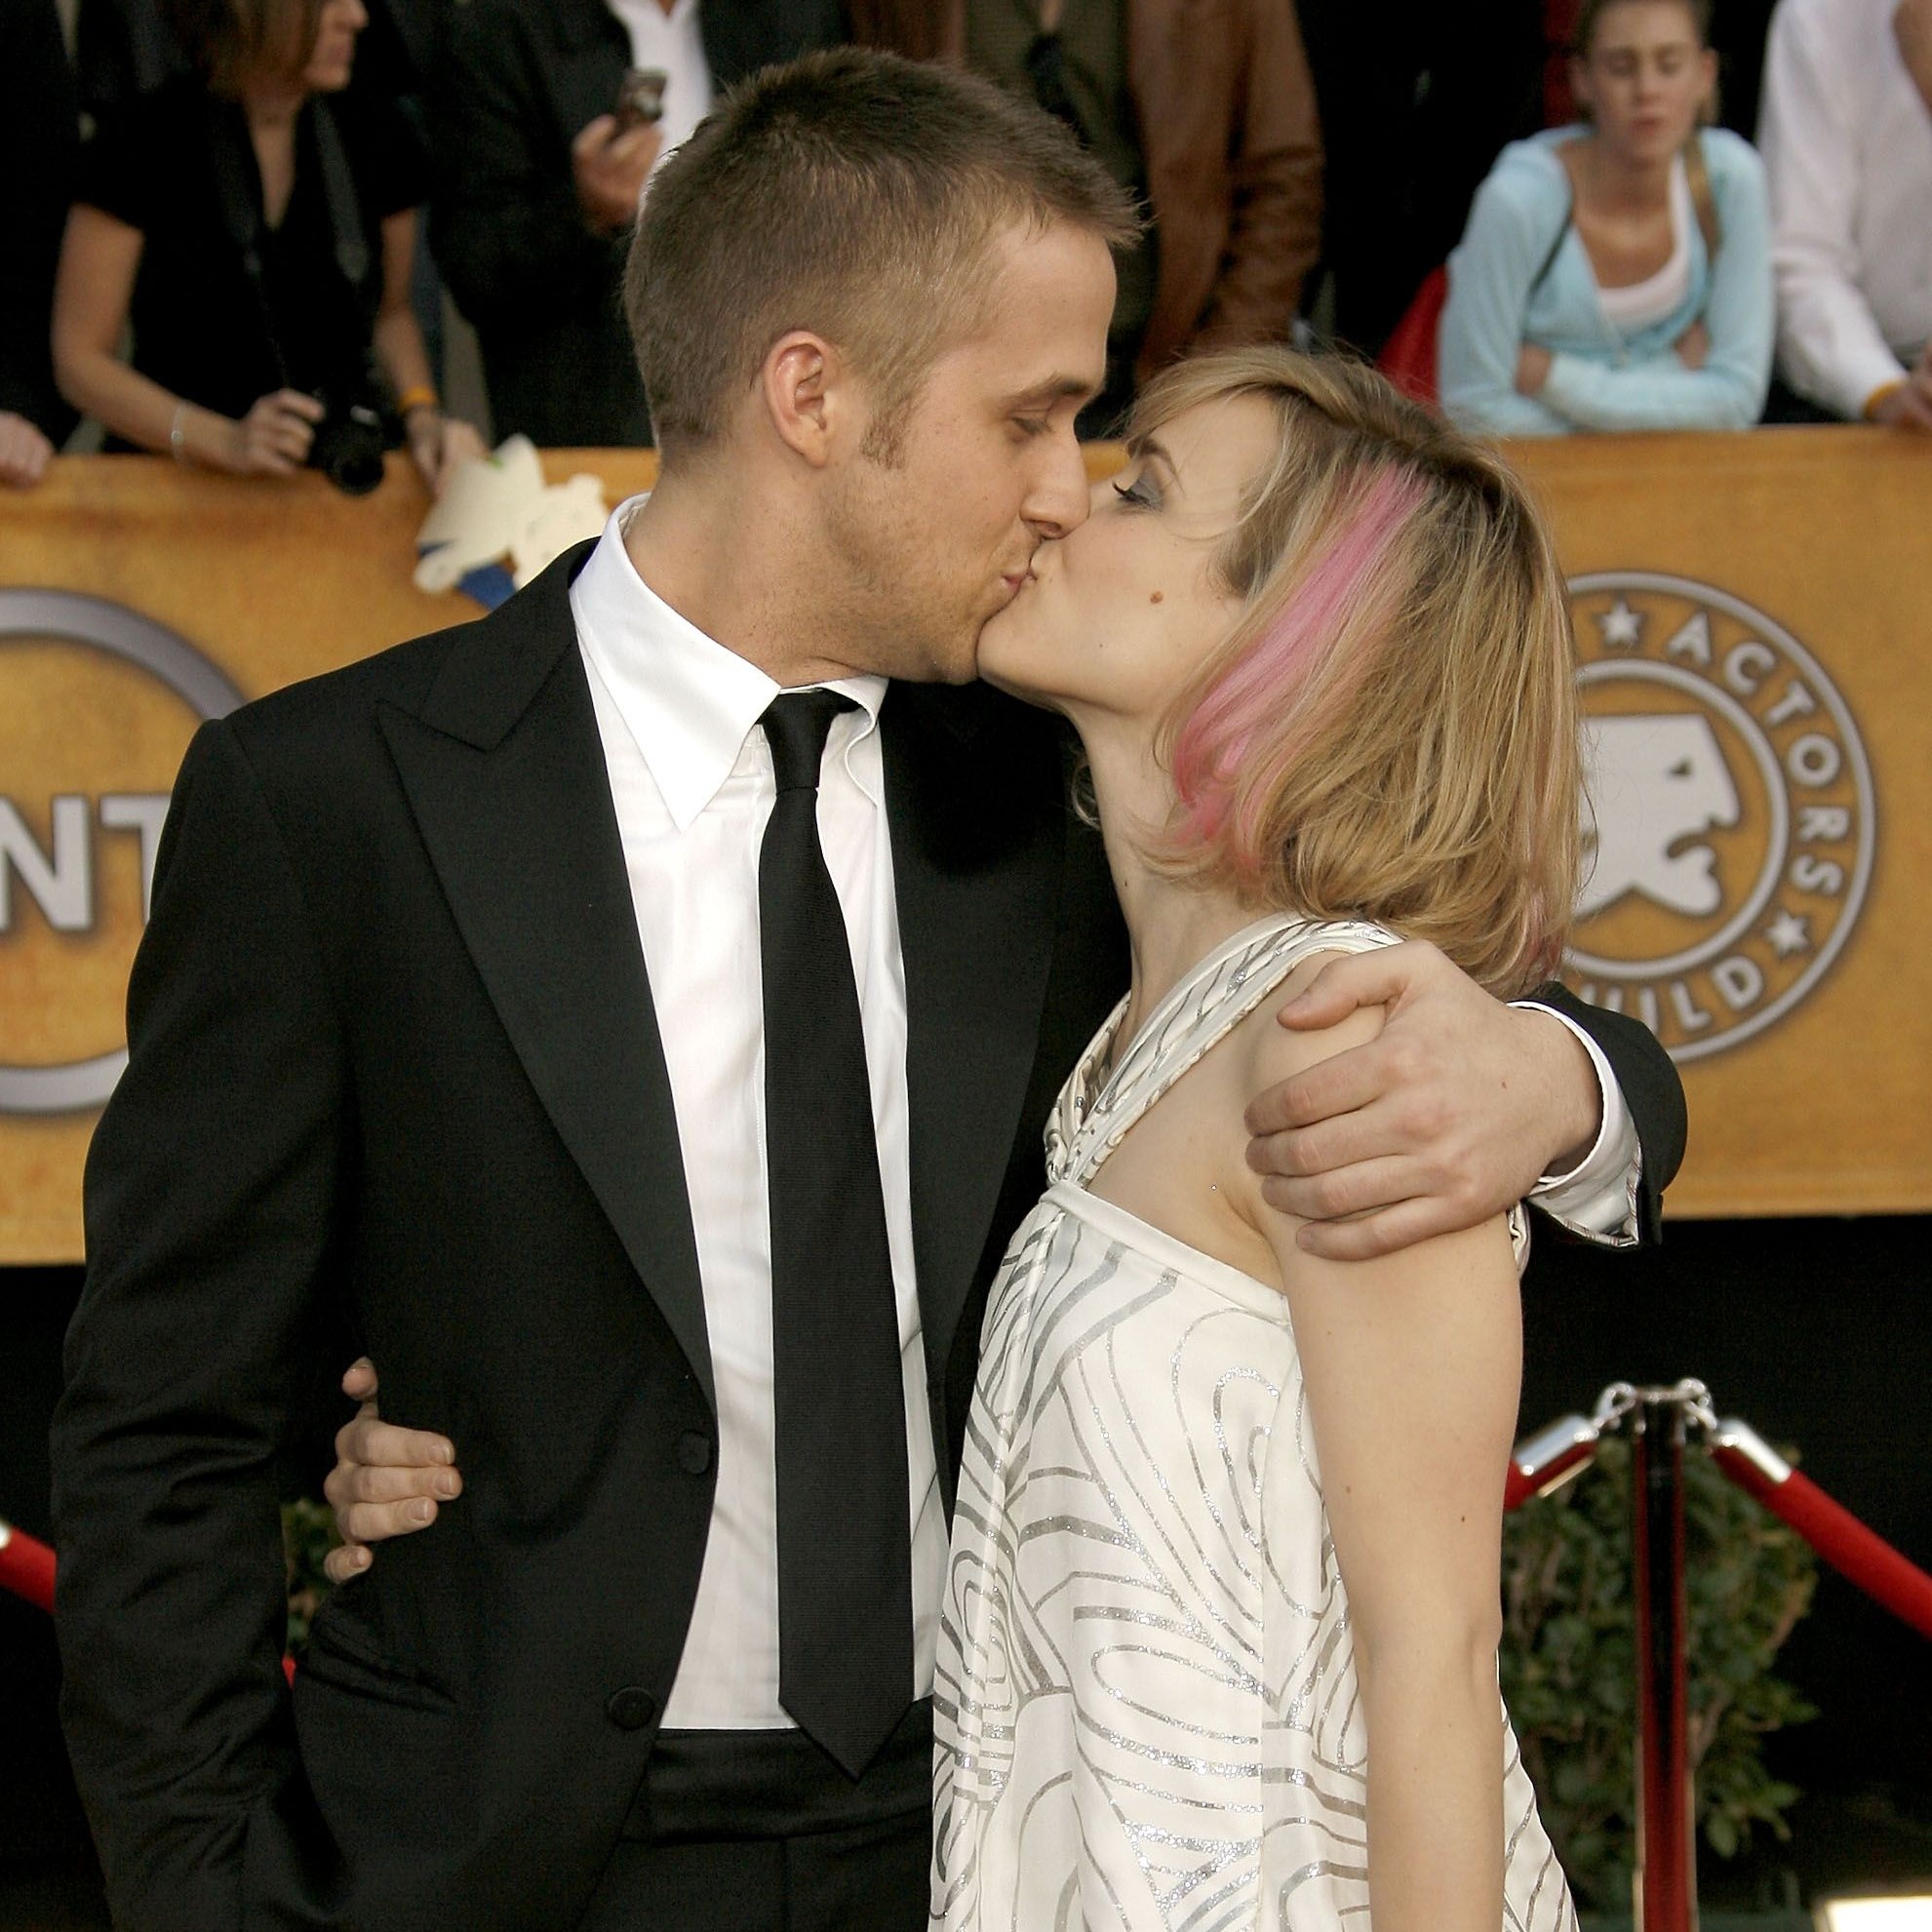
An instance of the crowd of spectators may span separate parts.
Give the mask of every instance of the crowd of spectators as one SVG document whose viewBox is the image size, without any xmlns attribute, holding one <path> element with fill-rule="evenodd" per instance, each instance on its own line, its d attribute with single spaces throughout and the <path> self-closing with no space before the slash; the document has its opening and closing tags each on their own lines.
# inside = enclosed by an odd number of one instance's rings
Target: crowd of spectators
<svg viewBox="0 0 1932 1932">
<path fill-rule="evenodd" d="M 442 409 L 436 368 L 445 289 L 477 335 L 493 428 L 555 447 L 646 444 L 651 428 L 617 296 L 628 228 L 654 169 L 729 86 L 765 63 L 847 40 L 966 64 L 1064 120 L 1149 213 L 1144 240 L 1122 257 L 1106 389 L 1082 428 L 1104 433 L 1146 375 L 1188 347 L 1319 335 L 1374 354 L 1404 313 L 1427 333 L 1446 413 L 1502 435 L 1863 417 L 1932 430 L 1932 0 L 1502 0 L 1480 9 L 1267 0 L 79 0 L 62 27 L 59 0 L 0 0 L 0 181 L 11 272 L 0 284 L 0 480 L 30 485 L 84 413 L 119 447 L 244 473 L 320 464 L 347 486 L 383 447 L 407 447 L 433 489 L 481 442 Z"/>
</svg>

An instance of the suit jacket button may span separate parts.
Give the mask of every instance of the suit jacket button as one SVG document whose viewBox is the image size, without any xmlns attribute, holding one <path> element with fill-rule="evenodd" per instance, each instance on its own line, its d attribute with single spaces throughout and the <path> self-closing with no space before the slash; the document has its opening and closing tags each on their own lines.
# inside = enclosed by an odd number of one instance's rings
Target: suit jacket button
<svg viewBox="0 0 1932 1932">
<path fill-rule="evenodd" d="M 712 1445 L 708 1437 L 700 1432 L 692 1431 L 682 1434 L 677 1442 L 677 1458 L 681 1468 L 693 1477 L 702 1475 L 710 1468 L 712 1457 Z"/>
<path fill-rule="evenodd" d="M 647 1727 L 654 1718 L 657 1709 L 656 1699 L 647 1690 L 639 1686 L 626 1686 L 615 1692 L 607 1703 L 607 1715 L 613 1724 L 624 1731 L 635 1731 Z"/>
</svg>

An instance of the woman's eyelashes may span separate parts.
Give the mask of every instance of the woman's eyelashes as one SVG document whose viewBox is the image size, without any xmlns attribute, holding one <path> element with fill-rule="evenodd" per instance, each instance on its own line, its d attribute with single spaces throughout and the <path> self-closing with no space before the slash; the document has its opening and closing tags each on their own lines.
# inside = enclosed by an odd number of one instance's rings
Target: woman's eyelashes
<svg viewBox="0 0 1932 1932">
<path fill-rule="evenodd" d="M 1148 474 L 1144 470 L 1130 485 L 1124 486 L 1117 482 L 1112 486 L 1117 496 L 1123 503 L 1143 509 L 1158 509 L 1160 505 L 1159 495 Z"/>
</svg>

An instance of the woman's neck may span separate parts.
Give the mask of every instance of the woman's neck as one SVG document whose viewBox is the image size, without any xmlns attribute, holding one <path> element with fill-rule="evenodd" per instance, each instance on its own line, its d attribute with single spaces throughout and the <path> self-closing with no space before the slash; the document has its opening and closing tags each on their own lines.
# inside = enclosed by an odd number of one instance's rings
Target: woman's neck
<svg viewBox="0 0 1932 1932">
<path fill-rule="evenodd" d="M 1655 159 L 1634 157 L 1621 151 L 1595 132 L 1578 144 L 1573 178 L 1579 197 L 1595 211 L 1609 216 L 1652 214 L 1669 206 L 1671 177 L 1676 155 Z"/>
<path fill-rule="evenodd" d="M 1078 720 L 1100 814 L 1109 867 L 1128 932 L 1133 972 L 1127 1008 L 1116 1046 L 1125 1045 L 1147 1017 L 1195 965 L 1227 939 L 1262 916 L 1263 909 L 1226 887 L 1174 877 L 1152 863 L 1145 853 L 1146 840 L 1168 822 L 1173 805 L 1172 787 L 1144 739 Z"/>
<path fill-rule="evenodd" d="M 243 92 L 243 105 L 251 132 L 257 139 L 275 138 L 291 132 L 307 98 L 306 90 L 284 81 L 250 84 Z"/>
</svg>

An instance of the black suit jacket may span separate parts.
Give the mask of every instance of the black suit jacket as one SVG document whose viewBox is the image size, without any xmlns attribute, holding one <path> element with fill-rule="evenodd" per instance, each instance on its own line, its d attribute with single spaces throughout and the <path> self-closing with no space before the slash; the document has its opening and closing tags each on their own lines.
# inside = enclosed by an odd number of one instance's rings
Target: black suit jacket
<svg viewBox="0 0 1932 1932">
<path fill-rule="evenodd" d="M 130 994 L 131 1063 L 95 1138 L 87 1178 L 88 1271 L 54 1438 L 65 1724 L 120 1925 L 195 1932 L 246 1924 L 535 1929 L 575 1923 L 631 1803 L 680 1655 L 698 1581 L 714 1485 L 711 1359 L 673 1107 L 567 583 L 580 550 L 494 614 L 264 699 L 199 732 L 178 781 Z M 935 1433 L 949 1500 L 990 1269 L 1043 1182 L 1040 1129 L 1053 1091 L 1125 981 L 1124 946 L 1096 840 L 1065 808 L 1063 744 L 1053 721 L 982 689 L 891 688 L 881 724 L 907 990 L 912 1214 Z M 401 1541 L 321 1612 L 292 1702 L 279 1674 L 285 1601 L 273 1464 L 332 1308 L 381 1363 L 385 1408 L 461 1443 L 467 1494 L 431 1536 Z M 1676 1163 L 1669 1064 L 1609 1024 L 1655 1186 Z"/>
<path fill-rule="evenodd" d="M 472 0 L 451 11 L 445 48 L 431 90 L 432 147 L 440 167 L 429 230 L 436 260 L 457 302 L 478 333 L 497 436 L 522 431 L 542 447 L 642 445 L 651 441 L 648 415 L 621 304 L 621 277 L 628 237 L 593 233 L 577 206 L 570 144 L 585 124 L 612 109 L 631 56 L 627 31 L 604 0 Z M 701 9 L 700 28 L 714 86 L 721 91 L 763 67 L 844 38 L 841 0 L 736 0 Z"/>
</svg>

